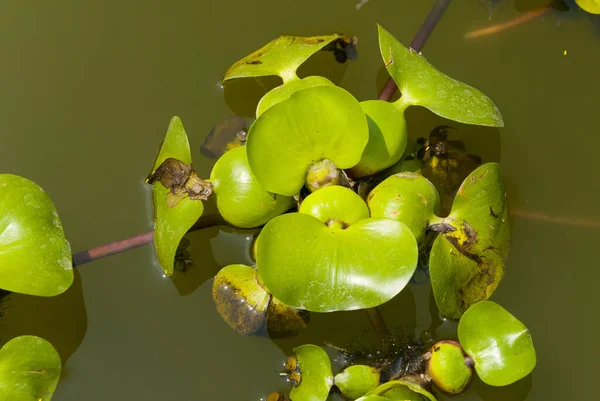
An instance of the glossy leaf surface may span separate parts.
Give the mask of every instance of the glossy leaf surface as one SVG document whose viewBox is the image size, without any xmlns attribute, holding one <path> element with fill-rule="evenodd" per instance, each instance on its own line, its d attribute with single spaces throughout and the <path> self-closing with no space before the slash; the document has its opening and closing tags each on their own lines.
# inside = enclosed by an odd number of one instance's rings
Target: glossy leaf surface
<svg viewBox="0 0 600 401">
<path fill-rule="evenodd" d="M 154 240 L 155 247 L 159 262 L 165 274 L 169 275 L 173 273 L 175 253 L 180 242 L 184 235 L 198 219 L 202 214 L 204 209 L 202 201 L 183 198 L 173 207 L 169 207 L 167 200 L 170 190 L 157 181 L 152 184 L 153 188 L 154 216 L 155 221 Z M 153 165 L 153 173 L 166 159 L 171 158 L 178 160 L 191 166 L 191 154 L 187 136 L 181 121 L 178 117 L 172 117 L 165 138 Z"/>
<path fill-rule="evenodd" d="M 225 74 L 222 80 L 223 82 L 234 78 L 253 77 L 276 75 L 281 77 L 285 81 L 296 78 L 296 71 L 300 65 L 306 61 L 309 57 L 320 50 L 328 44 L 343 36 L 341 35 L 330 35 L 326 36 L 305 37 L 291 36 L 281 36 L 232 65 Z"/>
<path fill-rule="evenodd" d="M 345 369 L 334 377 L 334 383 L 340 390 L 345 397 L 352 399 L 358 398 L 377 387 L 380 383 L 380 372 L 375 367 L 364 365 L 353 365 Z"/>
<path fill-rule="evenodd" d="M 300 205 L 299 212 L 310 215 L 318 219 L 324 223 L 335 221 L 341 223 L 345 226 L 349 226 L 361 220 L 369 218 L 369 209 L 363 199 L 353 191 L 345 187 L 339 186 L 333 186 L 321 189 L 306 197 Z"/>
<path fill-rule="evenodd" d="M 419 174 L 407 172 L 393 175 L 387 178 L 370 192 L 367 201 L 372 217 L 382 217 L 399 221 L 407 225 L 415 236 L 419 244 L 424 243 L 428 222 L 440 209 L 440 198 L 437 190 L 431 182 Z"/>
<path fill-rule="evenodd" d="M 6 343 L 0 351 L 0 400 L 15 401 L 50 401 L 55 390 L 60 377 L 62 367 L 60 357 L 52 345 L 44 339 L 33 336 L 22 336 L 13 339 Z"/>
<path fill-rule="evenodd" d="M 345 90 L 334 86 L 318 86 L 296 92 L 288 99 L 273 106 L 259 117 L 253 124 L 248 135 L 247 148 L 248 161 L 252 171 L 263 187 L 270 192 L 291 196 L 296 195 L 305 183 L 307 168 L 315 161 L 326 159 L 332 160 L 339 169 L 349 168 L 358 163 L 368 140 L 368 128 L 365 116 L 357 100 Z"/>
<path fill-rule="evenodd" d="M 268 293 L 259 283 L 256 269 L 240 264 L 226 266 L 220 270 L 213 283 L 212 294 L 218 311 L 227 324 L 237 332 L 243 335 L 251 335 L 260 329 L 265 323 L 270 298 Z"/>
<path fill-rule="evenodd" d="M 274 217 L 288 210 L 295 205 L 294 198 L 266 192 L 251 171 L 247 161 L 245 146 L 240 146 L 229 151 L 221 156 L 214 166 L 210 177 L 216 197 L 217 207 L 224 219 L 234 226 L 242 228 L 250 228 L 262 225 Z"/>
<path fill-rule="evenodd" d="M 418 253 L 416 241 L 409 228 L 399 222 L 386 219 L 364 219 L 345 229 L 329 227 L 316 218 L 302 213 L 292 213 L 276 217 L 264 227 L 257 243 L 257 262 L 260 274 L 272 294 L 285 303 L 296 308 L 320 312 L 366 308 L 377 306 L 391 299 L 405 287 L 416 268 Z"/>
<path fill-rule="evenodd" d="M 74 280 L 70 246 L 65 237 L 59 216 L 48 194 L 34 182 L 19 176 L 10 174 L 0 174 L 0 288 L 10 291 L 39 296 L 54 296 L 64 292 Z"/>
<path fill-rule="evenodd" d="M 405 47 L 383 28 L 378 25 L 380 50 L 387 70 L 396 83 L 402 95 L 398 102 L 409 105 L 419 105 L 427 108 L 437 115 L 462 123 L 489 126 L 502 127 L 504 123 L 500 112 L 491 100 L 484 94 L 478 90 L 466 84 L 449 77 L 431 65 L 419 53 Z"/>
<path fill-rule="evenodd" d="M 464 391 L 468 385 L 472 376 L 472 368 L 468 366 L 465 360 L 465 355 L 460 345 L 453 341 L 441 341 L 433 345 L 429 352 L 429 358 L 427 366 L 427 372 L 431 378 L 436 387 L 445 392 L 451 394 L 458 394 Z"/>
<path fill-rule="evenodd" d="M 333 86 L 334 84 L 329 80 L 323 77 L 317 76 L 311 76 L 302 79 L 294 80 L 273 89 L 263 96 L 257 106 L 256 117 L 258 117 L 275 104 L 287 99 L 294 93 L 300 90 L 318 86 Z"/>
<path fill-rule="evenodd" d="M 525 325 L 502 307 L 491 301 L 483 301 L 471 306 L 465 313 L 458 324 L 458 338 L 465 352 L 472 357 L 475 362 L 475 368 L 481 380 L 487 384 L 495 386 L 505 386 L 523 378 L 532 372 L 536 364 L 536 355 L 531 335 Z"/>
<path fill-rule="evenodd" d="M 401 158 L 406 148 L 407 142 L 407 131 L 403 105 L 396 104 L 378 100 L 365 101 L 360 103 L 367 118 L 369 130 L 369 141 L 362 155 L 359 163 L 350 170 L 350 173 L 353 177 L 358 178 L 369 176 L 381 171 L 397 163 Z"/>
<path fill-rule="evenodd" d="M 331 364 L 327 353 L 320 347 L 311 344 L 298 347 L 294 349 L 297 359 L 300 371 L 301 380 L 298 386 L 294 387 L 290 393 L 290 397 L 292 401 L 325 401 L 333 384 L 333 375 L 331 369 Z"/>
<path fill-rule="evenodd" d="M 444 316 L 457 319 L 474 303 L 487 299 L 497 287 L 503 275 L 505 259 L 507 255 L 510 241 L 510 230 L 508 209 L 498 163 L 488 163 L 479 167 L 468 176 L 458 190 L 450 215 L 441 221 L 441 228 L 443 232 L 435 241 L 430 254 L 430 272 L 432 285 L 436 302 L 440 311 Z"/>
</svg>

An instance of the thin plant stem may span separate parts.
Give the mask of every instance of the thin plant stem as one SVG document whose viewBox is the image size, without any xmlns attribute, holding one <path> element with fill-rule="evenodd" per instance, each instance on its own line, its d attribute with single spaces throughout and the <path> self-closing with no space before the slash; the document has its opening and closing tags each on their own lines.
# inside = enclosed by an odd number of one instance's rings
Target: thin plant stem
<svg viewBox="0 0 600 401">
<path fill-rule="evenodd" d="M 78 266 L 97 260 L 101 258 L 119 253 L 149 244 L 153 241 L 153 230 L 145 233 L 136 235 L 128 238 L 103 245 L 84 251 L 79 252 L 72 255 L 73 265 Z M 188 232 L 191 232 L 207 228 L 228 224 L 220 214 L 210 214 L 201 217 L 192 227 Z"/>
<path fill-rule="evenodd" d="M 438 0 L 431 10 L 426 19 L 413 39 L 410 45 L 411 48 L 418 52 L 421 51 L 449 4 L 451 0 Z M 377 98 L 381 100 L 389 101 L 397 89 L 397 85 L 390 76 Z"/>
</svg>

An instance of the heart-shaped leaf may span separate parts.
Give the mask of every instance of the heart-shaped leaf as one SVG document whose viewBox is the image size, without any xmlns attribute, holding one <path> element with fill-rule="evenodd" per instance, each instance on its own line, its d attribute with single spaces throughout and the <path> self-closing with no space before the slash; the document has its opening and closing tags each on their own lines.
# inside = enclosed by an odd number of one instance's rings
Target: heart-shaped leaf
<svg viewBox="0 0 600 401">
<path fill-rule="evenodd" d="M 270 192 L 291 196 L 296 195 L 305 183 L 307 169 L 313 162 L 325 159 L 332 160 L 339 169 L 351 168 L 358 163 L 368 140 L 368 127 L 365 116 L 359 103 L 353 96 L 343 89 L 333 86 L 318 86 L 295 92 L 290 98 L 271 107 L 256 120 L 250 129 L 247 144 L 247 158 L 252 171 L 263 187 Z"/>
<path fill-rule="evenodd" d="M 419 385 L 409 381 L 400 379 L 398 380 L 391 380 L 381 385 L 356 401 L 364 401 L 377 400 L 379 399 L 367 397 L 374 397 L 379 396 L 385 399 L 417 401 L 423 401 L 427 400 L 432 401 L 436 401 L 436 398 L 430 393 Z"/>
<path fill-rule="evenodd" d="M 332 186 L 320 189 L 303 200 L 299 209 L 300 213 L 311 215 L 327 225 L 331 226 L 336 223 L 345 228 L 361 220 L 369 218 L 369 210 L 363 199 L 350 189 L 340 186 Z"/>
<path fill-rule="evenodd" d="M 74 279 L 70 247 L 65 237 L 60 219 L 48 194 L 35 183 L 22 177 L 10 174 L 0 174 L 0 288 L 14 292 L 42 296 L 54 296 L 62 293 L 71 286 Z"/>
<path fill-rule="evenodd" d="M 402 157 L 407 145 L 407 134 L 406 121 L 404 115 L 404 110 L 407 105 L 376 100 L 367 101 L 361 102 L 361 107 L 366 115 L 369 129 L 369 139 L 360 161 L 357 165 L 350 169 L 350 173 L 353 177 L 358 178 L 369 176 L 381 171 L 397 163 Z"/>
<path fill-rule="evenodd" d="M 6 343 L 0 351 L 0 400 L 15 401 L 50 401 L 57 385 L 61 372 L 61 362 L 60 357 L 52 345 L 44 339 L 33 336 L 22 336 L 13 339 Z"/>
<path fill-rule="evenodd" d="M 331 369 L 331 364 L 327 353 L 320 347 L 311 344 L 298 347 L 294 349 L 300 371 L 300 382 L 298 386 L 294 387 L 290 393 L 290 398 L 294 401 L 325 401 L 333 384 L 333 375 Z"/>
<path fill-rule="evenodd" d="M 360 397 L 379 386 L 381 374 L 376 367 L 364 365 L 354 365 L 345 369 L 334 377 L 334 383 L 340 390 L 344 396 L 351 399 L 355 399 Z"/>
<path fill-rule="evenodd" d="M 440 209 L 440 200 L 438 192 L 434 185 L 424 177 L 415 173 L 406 172 L 393 175 L 387 178 L 370 192 L 367 201 L 372 217 L 382 217 L 399 221 L 407 225 L 415 236 L 419 245 L 424 244 L 428 223 Z"/>
<path fill-rule="evenodd" d="M 458 326 L 458 338 L 464 350 L 475 362 L 475 368 L 480 378 L 487 384 L 495 386 L 505 386 L 523 378 L 532 372 L 536 364 L 536 355 L 531 335 L 524 324 L 499 305 L 491 301 L 482 301 L 471 306 L 463 315 Z"/>
<path fill-rule="evenodd" d="M 330 43 L 344 36 L 345 35 L 335 35 L 308 37 L 288 36 L 281 36 L 232 65 L 225 74 L 222 80 L 224 82 L 231 79 L 246 77 L 254 77 L 274 75 L 280 76 L 286 82 L 292 80 L 297 79 L 296 72 L 299 66 L 307 60 L 312 55 L 317 52 Z"/>
<path fill-rule="evenodd" d="M 590 13 L 595 14 L 600 14 L 600 0 L 575 0 L 578 6 L 582 8 L 584 10 Z"/>
<path fill-rule="evenodd" d="M 334 86 L 334 84 L 329 80 L 323 77 L 317 76 L 311 76 L 302 79 L 294 80 L 273 89 L 262 97 L 257 106 L 256 116 L 258 117 L 275 104 L 287 99 L 294 93 L 300 90 L 318 86 Z"/>
<path fill-rule="evenodd" d="M 427 108 L 437 115 L 462 123 L 486 126 L 502 127 L 504 123 L 500 112 L 491 100 L 484 94 L 478 90 L 466 84 L 449 77 L 431 65 L 418 53 L 411 49 L 407 49 L 386 30 L 378 25 L 380 50 L 388 72 L 398 86 L 402 96 L 398 102 L 408 105 L 419 105 Z"/>
<path fill-rule="evenodd" d="M 474 303 L 487 299 L 497 287 L 503 275 L 505 261 L 508 251 L 510 239 L 510 229 L 507 204 L 498 163 L 488 163 L 479 167 L 466 178 L 458 191 L 449 216 L 429 226 L 442 233 L 436 240 L 430 254 L 430 274 L 435 300 L 442 315 L 457 319 Z"/>
<path fill-rule="evenodd" d="M 264 226 L 256 246 L 256 253 L 259 273 L 272 294 L 286 304 L 296 308 L 320 312 L 326 312 L 374 307 L 388 301 L 400 292 L 408 282 L 416 267 L 418 254 L 417 243 L 409 228 L 402 223 L 393 220 L 368 218 L 352 223 L 352 219 L 344 222 L 345 211 L 352 202 L 340 202 L 330 216 L 318 211 L 319 218 L 302 213 L 294 213 L 278 216 Z M 334 186 L 317 191 L 306 198 L 305 202 L 325 191 L 336 191 Z M 334 221 L 329 227 L 325 222 Z"/>
<path fill-rule="evenodd" d="M 218 210 L 225 220 L 237 227 L 250 228 L 262 225 L 274 217 L 288 210 L 295 205 L 294 198 L 266 192 L 251 171 L 247 161 L 245 146 L 240 146 L 229 151 L 220 157 L 212 169 L 210 181 L 213 185 L 213 189 L 216 196 Z"/>
<path fill-rule="evenodd" d="M 198 179 L 191 167 L 191 154 L 188 139 L 181 121 L 178 117 L 173 117 L 170 122 L 166 136 L 155 160 L 152 171 L 154 175 L 167 159 L 178 161 L 179 165 L 190 168 L 177 189 L 167 188 L 161 180 L 156 180 L 152 183 L 153 189 L 154 217 L 155 224 L 154 235 L 154 242 L 159 262 L 165 274 L 170 276 L 173 272 L 175 255 L 178 246 L 184 235 L 201 216 L 204 208 L 202 201 L 190 198 L 183 191 L 182 185 L 188 185 L 190 177 Z"/>
</svg>

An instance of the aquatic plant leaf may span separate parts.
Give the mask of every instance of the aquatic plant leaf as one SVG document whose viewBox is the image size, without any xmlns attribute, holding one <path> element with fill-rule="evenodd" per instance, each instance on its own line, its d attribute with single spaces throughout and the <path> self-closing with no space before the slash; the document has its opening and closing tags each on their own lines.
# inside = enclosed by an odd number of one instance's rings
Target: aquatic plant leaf
<svg viewBox="0 0 600 401">
<path fill-rule="evenodd" d="M 57 212 L 48 194 L 34 182 L 20 176 L 9 174 L 0 174 L 0 288 L 9 291 L 38 296 L 54 296 L 62 293 L 70 287 L 74 279 L 70 245 L 67 241 Z"/>
<path fill-rule="evenodd" d="M 584 10 L 592 14 L 600 14 L 600 0 L 575 0 L 575 1 L 579 7 L 580 7 Z"/>
<path fill-rule="evenodd" d="M 369 400 L 366 397 L 375 396 L 381 396 L 386 399 L 416 401 L 425 401 L 426 398 L 430 401 L 437 401 L 435 397 L 429 392 L 417 384 L 415 383 L 399 379 L 400 380 L 392 380 L 383 384 L 366 394 L 364 398 L 360 398 L 359 400 Z"/>
<path fill-rule="evenodd" d="M 154 216 L 155 227 L 154 232 L 154 243 L 159 262 L 166 275 L 172 275 L 174 267 L 175 253 L 180 242 L 184 235 L 201 216 L 204 209 L 202 201 L 190 199 L 187 195 L 177 199 L 175 206 L 170 201 L 173 192 L 159 181 L 152 182 L 153 190 Z M 178 117 L 173 117 L 170 122 L 165 139 L 154 162 L 152 171 L 154 174 L 166 159 L 174 159 L 190 166 L 192 161 L 188 139 L 181 121 Z"/>
<path fill-rule="evenodd" d="M 488 163 L 479 167 L 466 178 L 458 191 L 449 216 L 429 226 L 442 233 L 434 242 L 430 255 L 430 275 L 435 299 L 440 312 L 446 317 L 458 319 L 472 304 L 489 298 L 498 285 L 503 276 L 505 259 L 508 253 L 510 238 L 510 228 L 507 203 L 498 163 Z"/>
<path fill-rule="evenodd" d="M 352 95 L 343 89 L 335 86 L 318 86 L 295 92 L 290 98 L 271 107 L 256 120 L 250 129 L 247 144 L 247 155 L 250 168 L 261 184 L 267 191 L 290 196 L 296 195 L 304 185 L 308 168 L 313 162 L 325 159 L 332 160 L 339 169 L 351 168 L 358 163 L 368 140 L 368 128 L 365 116 L 359 103 Z"/>
<path fill-rule="evenodd" d="M 334 383 L 340 390 L 344 396 L 351 399 L 355 399 L 360 397 L 379 386 L 381 374 L 376 367 L 364 365 L 353 365 L 345 369 L 334 377 Z"/>
<path fill-rule="evenodd" d="M 288 36 L 281 36 L 273 40 L 258 50 L 240 60 L 231 66 L 222 79 L 223 82 L 234 78 L 253 77 L 276 75 L 281 77 L 285 81 L 297 79 L 296 72 L 299 66 L 307 60 L 312 55 L 317 52 L 330 43 L 344 36 L 343 35 L 335 35 L 308 37 Z"/>
<path fill-rule="evenodd" d="M 224 219 L 234 226 L 242 228 L 250 228 L 262 225 L 274 217 L 292 208 L 295 204 L 294 198 L 265 191 L 250 169 L 247 160 L 245 146 L 240 146 L 229 151 L 221 156 L 212 169 L 210 180 L 213 185 L 213 190 L 216 196 L 217 208 Z"/>
<path fill-rule="evenodd" d="M 433 345 L 428 353 L 427 372 L 430 377 L 437 388 L 449 394 L 458 394 L 465 391 L 471 379 L 473 371 L 465 359 L 466 355 L 460 345 L 454 341 L 440 341 Z"/>
<path fill-rule="evenodd" d="M 300 381 L 299 385 L 293 388 L 290 393 L 290 397 L 292 401 L 325 401 L 333 384 L 333 375 L 331 369 L 331 364 L 327 353 L 319 346 L 307 344 L 294 349 L 300 371 Z"/>
<path fill-rule="evenodd" d="M 536 365 L 536 355 L 531 335 L 525 325 L 502 307 L 491 301 L 482 301 L 471 306 L 463 315 L 458 326 L 458 338 L 464 350 L 475 362 L 475 368 L 482 381 L 493 386 L 506 386 L 529 375 Z"/>
<path fill-rule="evenodd" d="M 257 262 L 260 275 L 273 295 L 286 304 L 296 308 L 319 312 L 367 308 L 379 305 L 391 299 L 405 287 L 416 268 L 418 254 L 417 243 L 409 228 L 402 223 L 387 219 L 365 219 L 352 223 L 350 219 L 339 224 L 348 202 L 340 202 L 328 217 L 321 213 L 319 218 L 303 213 L 292 213 L 279 216 L 268 222 L 261 232 L 256 249 Z M 337 193 L 332 186 L 317 191 L 306 198 L 305 202 L 322 192 Z M 330 226 L 323 222 L 334 221 Z"/>
<path fill-rule="evenodd" d="M 369 133 L 369 139 L 358 164 L 350 169 L 350 174 L 356 178 L 360 178 L 372 175 L 381 171 L 397 163 L 402 157 L 407 145 L 407 132 L 406 121 L 404 115 L 404 105 L 397 104 L 379 100 L 361 101 L 361 106 L 367 118 Z"/>
<path fill-rule="evenodd" d="M 353 191 L 345 187 L 339 186 L 331 186 L 319 190 L 304 199 L 299 208 L 299 212 L 310 215 L 318 219 L 324 223 L 335 221 L 340 223 L 345 226 L 349 226 L 361 220 L 369 218 L 369 210 L 365 201 Z"/>
<path fill-rule="evenodd" d="M 334 86 L 334 84 L 329 80 L 323 77 L 317 76 L 310 76 L 305 78 L 291 81 L 285 84 L 275 88 L 270 91 L 262 97 L 257 106 L 256 116 L 258 117 L 275 104 L 287 99 L 294 93 L 300 90 L 318 86 Z"/>
<path fill-rule="evenodd" d="M 426 236 L 426 230 L 429 222 L 440 209 L 440 200 L 438 192 L 434 185 L 424 177 L 415 173 L 406 172 L 393 175 L 387 178 L 371 191 L 366 199 L 372 217 L 382 217 L 399 221 L 407 225 L 411 230 L 420 245 L 424 243 Z"/>
<path fill-rule="evenodd" d="M 42 338 L 31 336 L 21 336 L 12 339 L 4 345 L 0 351 L 0 399 L 14 401 L 50 401 L 58 383 L 62 368 L 60 356 L 51 344 Z"/>
<path fill-rule="evenodd" d="M 357 399 L 355 400 L 358 401 L 389 401 L 390 399 L 391 398 L 380 396 L 374 395 L 370 395 L 368 396 L 364 396 Z"/>
<path fill-rule="evenodd" d="M 437 115 L 462 123 L 486 126 L 502 127 L 504 123 L 500 112 L 491 100 L 480 91 L 466 84 L 449 77 L 428 63 L 419 53 L 405 47 L 382 27 L 378 25 L 380 50 L 388 72 L 398 86 L 402 95 L 397 104 L 419 105 L 427 108 Z"/>
<path fill-rule="evenodd" d="M 260 285 L 256 269 L 240 264 L 234 264 L 222 268 L 214 279 L 212 290 L 212 295 L 219 313 L 226 323 L 237 332 L 243 335 L 251 335 L 260 329 L 265 323 L 270 298 L 268 292 Z"/>
</svg>

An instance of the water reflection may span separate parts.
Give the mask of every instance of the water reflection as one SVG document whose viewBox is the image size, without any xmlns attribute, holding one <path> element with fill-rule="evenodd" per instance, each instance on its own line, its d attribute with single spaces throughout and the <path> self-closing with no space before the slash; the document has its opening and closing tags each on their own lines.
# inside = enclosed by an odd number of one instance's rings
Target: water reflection
<svg viewBox="0 0 600 401">
<path fill-rule="evenodd" d="M 78 348 L 82 342 L 87 329 L 87 315 L 82 290 L 81 276 L 78 271 L 74 268 L 74 281 L 71 287 L 63 293 L 54 297 L 42 297 L 13 293 L 7 296 L 2 302 L 2 312 L 0 338 L 0 342 L 5 343 L 15 337 L 23 335 L 33 335 L 41 337 L 48 341 L 55 347 L 61 358 L 63 365 Z"/>
</svg>

